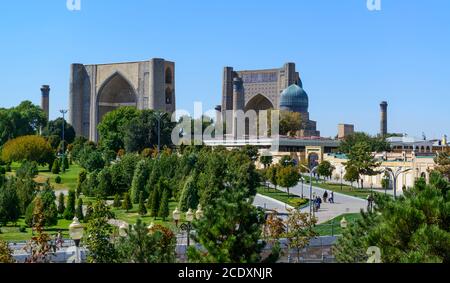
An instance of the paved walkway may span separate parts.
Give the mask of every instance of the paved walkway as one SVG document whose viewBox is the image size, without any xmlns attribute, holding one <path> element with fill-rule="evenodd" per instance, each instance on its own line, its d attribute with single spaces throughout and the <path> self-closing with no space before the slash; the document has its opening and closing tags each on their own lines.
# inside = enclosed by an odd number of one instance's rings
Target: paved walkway
<svg viewBox="0 0 450 283">
<path fill-rule="evenodd" d="M 367 201 L 362 199 L 335 192 L 334 195 L 335 204 L 325 203 L 322 202 L 321 209 L 314 214 L 318 219 L 318 224 L 326 222 L 343 214 L 352 213 L 359 213 L 361 209 L 366 210 L 367 208 Z M 326 190 L 313 186 L 312 193 L 318 196 L 322 197 L 325 191 Z M 290 193 L 301 196 L 301 184 L 290 189 Z M 309 185 L 304 185 L 303 191 L 306 198 L 309 198 L 310 192 Z M 309 206 L 301 210 L 304 212 L 309 212 L 310 209 Z M 282 188 L 277 188 L 280 190 L 286 192 L 286 189 Z M 331 191 L 328 191 L 329 196 L 330 195 Z"/>
<path fill-rule="evenodd" d="M 278 211 L 276 212 L 281 213 L 288 213 L 287 209 L 293 209 L 294 207 L 288 205 L 282 202 L 269 197 L 258 194 L 257 194 L 254 201 L 254 206 L 261 207 L 265 209 Z"/>
</svg>

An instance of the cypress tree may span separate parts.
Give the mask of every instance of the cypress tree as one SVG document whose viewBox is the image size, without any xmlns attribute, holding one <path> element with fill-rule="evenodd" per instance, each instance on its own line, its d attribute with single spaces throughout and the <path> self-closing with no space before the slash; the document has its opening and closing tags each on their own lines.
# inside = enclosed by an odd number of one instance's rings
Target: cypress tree
<svg viewBox="0 0 450 283">
<path fill-rule="evenodd" d="M 53 163 L 52 169 L 52 173 L 57 175 L 58 174 L 60 173 L 60 164 L 59 159 L 55 159 Z"/>
<path fill-rule="evenodd" d="M 59 194 L 58 203 L 58 212 L 61 216 L 64 212 L 65 210 L 65 197 L 63 193 L 61 193 Z"/>
<path fill-rule="evenodd" d="M 187 180 L 184 186 L 181 196 L 180 195 L 179 208 L 183 211 L 188 211 L 189 208 L 194 209 L 198 207 L 199 201 L 198 190 L 193 176 L 190 176 Z"/>
<path fill-rule="evenodd" d="M 168 190 L 164 190 L 163 196 L 160 204 L 158 216 L 161 217 L 164 222 L 169 215 L 169 192 Z"/>
<path fill-rule="evenodd" d="M 80 197 L 77 202 L 76 216 L 80 221 L 83 220 L 84 220 L 83 209 L 83 201 Z"/>
<path fill-rule="evenodd" d="M 142 215 L 142 216 L 147 214 L 147 210 L 145 206 L 144 194 L 141 190 L 139 197 L 139 210 L 138 210 L 140 215 Z"/>
<path fill-rule="evenodd" d="M 131 199 L 129 193 L 125 193 L 124 195 L 124 199 L 122 203 L 122 209 L 126 210 L 127 212 L 132 208 L 132 204 Z"/>
<path fill-rule="evenodd" d="M 71 190 L 70 189 L 68 196 L 67 202 L 67 206 L 64 212 L 64 216 L 63 214 L 64 219 L 68 220 L 72 220 L 75 216 L 76 208 L 76 196 L 75 191 Z"/>
<path fill-rule="evenodd" d="M 114 198 L 113 207 L 116 208 L 120 208 L 121 206 L 121 204 L 120 195 L 117 193 Z"/>
<path fill-rule="evenodd" d="M 160 196 L 159 191 L 156 187 L 153 191 L 152 195 L 151 210 L 151 216 L 153 217 L 157 217 L 158 215 L 160 204 Z"/>
</svg>

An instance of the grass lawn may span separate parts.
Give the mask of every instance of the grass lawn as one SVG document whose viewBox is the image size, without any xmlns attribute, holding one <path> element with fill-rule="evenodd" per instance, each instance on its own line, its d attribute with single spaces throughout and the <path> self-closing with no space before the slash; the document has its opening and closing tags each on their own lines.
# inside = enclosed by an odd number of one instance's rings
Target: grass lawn
<svg viewBox="0 0 450 283">
<path fill-rule="evenodd" d="M 258 194 L 260 194 L 277 200 L 285 203 L 294 207 L 298 208 L 298 204 L 299 200 L 301 203 L 302 199 L 300 196 L 292 194 L 288 195 L 286 192 L 279 191 L 272 188 L 269 189 L 265 187 L 259 187 L 257 190 Z M 305 198 L 306 203 L 302 204 L 300 207 L 308 206 L 308 202 Z"/>
<path fill-rule="evenodd" d="M 69 166 L 71 167 L 64 173 L 61 173 L 58 175 L 52 173 L 48 170 L 48 166 L 38 166 L 39 173 L 34 180 L 38 183 L 45 183 L 47 179 L 50 179 L 50 184 L 54 187 L 56 191 L 65 189 L 69 190 L 71 189 L 75 190 L 77 185 L 78 177 L 79 173 L 83 170 L 78 164 L 74 164 Z M 14 162 L 11 166 L 12 172 L 8 175 L 15 175 L 15 171 L 20 167 L 20 163 Z M 58 176 L 60 176 L 62 180 L 61 184 L 56 184 L 55 179 Z"/>
<path fill-rule="evenodd" d="M 174 200 L 169 203 L 169 212 L 170 210 L 169 217 L 163 222 L 162 218 L 158 218 L 150 217 L 150 211 L 148 211 L 147 215 L 143 216 L 138 214 L 138 204 L 133 205 L 133 209 L 127 212 L 125 210 L 114 208 L 111 211 L 115 213 L 116 219 L 126 222 L 130 224 L 135 224 L 139 218 L 145 223 L 148 224 L 153 223 L 163 225 L 169 228 L 175 228 L 175 224 L 172 217 L 172 213 L 178 205 Z"/>
<path fill-rule="evenodd" d="M 342 229 L 340 226 L 340 222 L 344 216 L 346 220 L 347 220 L 349 225 L 362 218 L 362 217 L 360 213 L 355 213 L 357 214 L 345 214 L 337 217 L 325 223 L 316 226 L 314 229 L 320 236 L 341 235 L 342 233 Z"/>
<path fill-rule="evenodd" d="M 45 167 L 39 167 L 39 174 L 35 180 L 37 183 L 42 183 L 49 179 L 52 186 L 57 190 L 67 189 L 70 190 L 75 190 L 77 185 L 78 177 L 79 173 L 83 170 L 79 165 L 74 164 L 64 173 L 61 172 L 58 176 L 52 173 Z M 61 184 L 55 184 L 55 177 L 60 176 L 62 180 Z"/>
<path fill-rule="evenodd" d="M 1 227 L 0 229 L 2 233 L 0 235 L 0 240 L 9 241 L 27 241 L 31 239 L 32 235 L 31 228 L 27 227 L 25 232 L 20 232 L 20 226 L 26 226 L 24 218 L 20 218 L 16 225 L 17 226 L 10 225 L 5 227 Z M 52 236 L 56 234 L 61 230 L 64 238 L 69 238 L 68 231 L 68 226 L 73 222 L 63 219 L 59 219 L 57 226 L 49 227 L 45 229 L 46 233 Z"/>
</svg>

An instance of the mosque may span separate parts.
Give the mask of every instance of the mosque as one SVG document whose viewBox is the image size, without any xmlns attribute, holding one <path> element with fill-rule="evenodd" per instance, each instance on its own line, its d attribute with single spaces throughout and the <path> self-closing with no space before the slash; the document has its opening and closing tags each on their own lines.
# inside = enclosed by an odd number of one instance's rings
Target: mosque
<svg viewBox="0 0 450 283">
<path fill-rule="evenodd" d="M 217 106 L 216 110 L 222 113 L 241 110 L 245 112 L 254 111 L 257 113 L 262 110 L 278 110 L 296 112 L 300 114 L 302 123 L 302 130 L 298 133 L 297 137 L 320 137 L 320 133 L 317 129 L 317 123 L 311 120 L 308 112 L 309 104 L 309 97 L 303 88 L 303 84 L 299 74 L 296 70 L 295 63 L 286 63 L 283 67 L 274 69 L 236 71 L 231 67 L 224 67 L 223 80 L 222 105 Z"/>
</svg>

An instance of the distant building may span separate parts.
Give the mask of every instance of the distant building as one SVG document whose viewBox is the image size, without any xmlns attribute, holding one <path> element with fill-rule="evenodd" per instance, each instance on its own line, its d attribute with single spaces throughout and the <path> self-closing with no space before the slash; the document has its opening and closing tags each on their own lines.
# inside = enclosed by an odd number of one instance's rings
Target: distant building
<svg viewBox="0 0 450 283">
<path fill-rule="evenodd" d="M 124 106 L 131 106 L 141 109 L 151 109 L 164 111 L 172 113 L 176 110 L 175 91 L 175 63 L 161 59 L 152 59 L 148 61 L 106 64 L 92 65 L 72 64 L 70 82 L 70 121 L 78 135 L 84 136 L 95 142 L 98 141 L 97 125 L 101 122 L 104 115 L 109 112 Z"/>
<path fill-rule="evenodd" d="M 290 111 L 300 113 L 302 119 L 303 127 L 299 134 L 305 137 L 320 136 L 320 132 L 316 128 L 316 122 L 309 119 L 309 97 L 303 89 L 303 85 L 299 73 L 296 71 L 294 63 L 286 63 L 282 68 L 258 70 L 235 71 L 232 67 L 224 67 L 223 82 L 222 105 L 215 109 L 222 111 L 222 119 L 226 120 L 225 114 L 232 112 L 242 111 L 246 113 L 253 110 L 258 113 L 262 110 L 270 110 L 268 109 Z M 233 123 L 233 133 L 227 133 L 236 136 L 236 122 L 234 118 Z"/>
<path fill-rule="evenodd" d="M 338 139 L 344 139 L 348 136 L 353 134 L 355 129 L 354 125 L 350 124 L 339 124 L 338 127 Z"/>
</svg>

